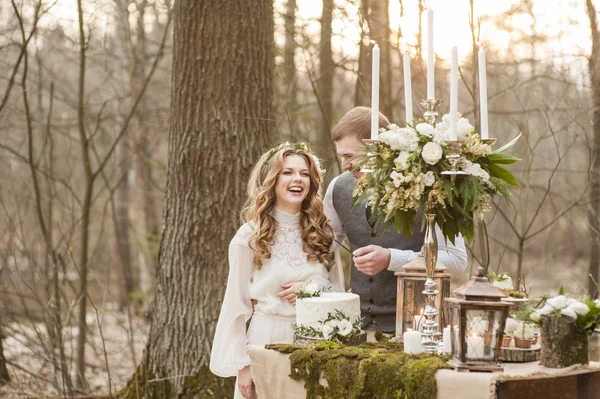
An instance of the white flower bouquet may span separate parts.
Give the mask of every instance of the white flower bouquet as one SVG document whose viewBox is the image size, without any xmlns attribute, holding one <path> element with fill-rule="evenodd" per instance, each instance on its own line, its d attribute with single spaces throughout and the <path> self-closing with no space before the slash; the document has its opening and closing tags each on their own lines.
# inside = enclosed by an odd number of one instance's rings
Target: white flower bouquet
<svg viewBox="0 0 600 399">
<path fill-rule="evenodd" d="M 592 334 L 600 321 L 600 300 L 593 300 L 589 299 L 579 300 L 569 298 L 562 294 L 546 299 L 542 307 L 536 309 L 532 309 L 524 316 L 535 323 L 540 323 L 543 318 L 548 318 L 566 316 L 573 320 L 579 328 Z"/>
<path fill-rule="evenodd" d="M 331 290 L 331 286 L 324 288 L 320 287 L 317 283 L 309 282 L 305 285 L 297 285 L 293 291 L 298 299 L 304 298 L 315 297 L 320 297 L 322 292 L 328 292 Z"/>
<path fill-rule="evenodd" d="M 380 132 L 379 141 L 369 147 L 362 158 L 361 167 L 371 170 L 358 181 L 354 194 L 353 206 L 368 205 L 371 209 L 370 222 L 375 231 L 393 226 L 408 236 L 412 235 L 416 214 L 436 213 L 436 221 L 445 236 L 453 242 L 456 235 L 461 234 L 469 241 L 473 239 L 474 215 L 482 217 L 484 211 L 489 210 L 492 197 L 497 194 L 509 196 L 508 186 L 520 186 L 514 176 L 500 165 L 511 164 L 520 160 L 505 151 L 517 142 L 518 137 L 503 147 L 493 151 L 490 145 L 484 143 L 468 120 L 459 116 L 457 127 L 458 146 L 451 148 L 447 145 L 449 137 L 449 117 L 446 113 L 435 127 L 422 121 L 402 128 L 393 124 Z M 453 170 L 447 156 L 456 153 L 460 156 L 458 167 L 463 173 L 454 182 L 441 172 Z"/>
<path fill-rule="evenodd" d="M 322 338 L 326 340 L 339 342 L 342 343 L 346 342 L 355 335 L 359 334 L 363 324 L 361 318 L 353 322 L 342 312 L 338 310 L 334 313 L 328 313 L 328 315 L 321 323 L 321 330 L 313 327 L 301 326 L 294 323 L 292 327 L 296 334 L 303 337 Z"/>
</svg>

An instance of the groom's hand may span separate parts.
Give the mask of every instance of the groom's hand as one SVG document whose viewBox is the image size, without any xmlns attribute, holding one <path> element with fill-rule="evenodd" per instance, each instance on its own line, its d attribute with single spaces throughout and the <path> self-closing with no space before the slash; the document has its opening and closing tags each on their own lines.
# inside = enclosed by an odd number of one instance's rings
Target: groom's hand
<svg viewBox="0 0 600 399">
<path fill-rule="evenodd" d="M 371 245 L 357 249 L 353 253 L 353 260 L 356 268 L 361 272 L 368 275 L 374 275 L 387 268 L 389 265 L 391 254 L 389 249 L 374 245 Z"/>
</svg>

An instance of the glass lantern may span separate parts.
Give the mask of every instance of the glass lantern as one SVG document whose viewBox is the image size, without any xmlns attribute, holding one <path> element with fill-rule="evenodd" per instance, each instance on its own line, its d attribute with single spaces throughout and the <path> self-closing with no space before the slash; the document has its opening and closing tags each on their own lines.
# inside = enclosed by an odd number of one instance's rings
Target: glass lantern
<svg viewBox="0 0 600 399">
<path fill-rule="evenodd" d="M 483 268 L 479 267 L 476 276 L 453 292 L 457 297 L 445 299 L 449 308 L 449 321 L 451 344 L 452 360 L 448 363 L 459 370 L 486 371 L 499 371 L 503 370 L 498 362 L 505 323 L 511 303 L 502 301 L 504 294 L 490 283 L 484 273 Z"/>
<path fill-rule="evenodd" d="M 418 331 L 422 331 L 423 325 L 426 319 L 422 314 L 426 306 L 426 296 L 422 294 L 425 288 L 425 282 L 427 278 L 425 267 L 425 262 L 423 256 L 418 256 L 416 259 L 403 266 L 401 271 L 394 273 L 397 277 L 397 294 L 396 327 L 395 338 L 400 339 L 408 328 Z M 451 274 L 447 272 L 447 268 L 442 264 L 437 261 L 434 277 L 435 282 L 440 292 L 435 301 L 435 308 L 439 310 L 436 320 L 440 327 L 447 325 L 448 320 L 448 309 L 444 299 L 450 297 L 450 282 Z"/>
</svg>

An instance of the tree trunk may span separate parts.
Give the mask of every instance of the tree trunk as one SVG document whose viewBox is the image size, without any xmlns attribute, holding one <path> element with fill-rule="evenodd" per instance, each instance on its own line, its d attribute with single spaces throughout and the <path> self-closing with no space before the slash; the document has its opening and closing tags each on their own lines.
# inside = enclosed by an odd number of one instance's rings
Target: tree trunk
<svg viewBox="0 0 600 399">
<path fill-rule="evenodd" d="M 391 61 L 392 49 L 390 43 L 390 34 L 391 36 L 389 17 L 389 0 L 370 0 L 370 13 L 369 24 L 371 35 L 371 39 L 377 42 L 381 50 L 380 53 L 380 111 L 390 120 L 394 120 L 394 107 L 392 101 L 392 87 L 394 80 L 392 74 L 392 65 Z"/>
<path fill-rule="evenodd" d="M 561 315 L 557 315 L 543 318 L 541 328 L 541 345 L 540 364 L 545 367 L 554 368 L 560 368 L 567 367 L 574 364 L 585 364 L 589 363 L 589 340 L 590 334 L 576 326 L 574 320 L 567 316 Z"/>
<path fill-rule="evenodd" d="M 321 34 L 319 58 L 319 76 L 317 85 L 318 89 L 319 102 L 321 110 L 320 133 L 317 140 L 325 168 L 327 172 L 324 183 L 324 187 L 327 187 L 329 182 L 340 173 L 340 169 L 331 135 L 333 102 L 334 76 L 335 66 L 333 61 L 331 40 L 332 36 L 332 15 L 334 4 L 334 0 L 323 0 L 323 5 L 321 21 Z"/>
<path fill-rule="evenodd" d="M 8 383 L 11 381 L 10 378 L 8 371 L 6 367 L 6 360 L 4 356 L 3 349 L 3 340 L 5 337 L 3 333 L 2 328 L 1 319 L 0 322 L 0 386 Z"/>
<path fill-rule="evenodd" d="M 136 115 L 137 128 L 136 153 L 137 182 L 142 204 L 142 220 L 140 224 L 145 245 L 141 246 L 141 250 L 139 266 L 139 287 L 144 295 L 144 309 L 150 308 L 150 301 L 146 299 L 146 295 L 151 292 L 157 267 L 157 253 L 155 249 L 158 245 L 160 230 L 160 221 L 154 195 L 155 191 L 152 184 L 153 178 L 153 169 L 150 162 L 151 158 L 146 121 L 148 105 L 145 95 L 139 103 Z M 134 70 L 132 81 L 136 93 L 140 91 L 143 86 L 146 73 L 145 63 L 146 57 L 146 37 L 144 29 L 144 18 L 148 0 L 142 0 L 138 5 L 137 42 L 135 47 Z"/>
<path fill-rule="evenodd" d="M 271 1 L 230 0 L 218 2 L 198 2 L 194 0 L 181 0 L 174 4 L 175 17 L 171 117 L 168 172 L 154 307 L 154 313 L 144 360 L 138 371 L 121 393 L 122 397 L 136 397 L 136 392 L 145 392 L 140 396 L 156 398 L 232 397 L 233 382 L 214 377 L 208 371 L 211 344 L 225 286 L 228 269 L 226 256 L 228 244 L 239 225 L 237 216 L 243 203 L 250 169 L 267 143 L 271 114 L 273 53 L 273 6 Z"/>
<path fill-rule="evenodd" d="M 81 207 L 82 211 L 80 229 L 80 249 L 78 262 L 80 282 L 77 298 L 79 302 L 78 317 L 78 325 L 79 329 L 76 344 L 76 362 L 75 366 L 76 378 L 76 387 L 80 390 L 87 390 L 87 385 L 85 379 L 85 349 L 87 330 L 87 325 L 86 321 L 87 309 L 88 257 L 89 236 L 94 177 L 92 172 L 90 156 L 90 144 L 86 135 L 85 122 L 85 89 L 86 55 L 87 44 L 85 34 L 82 0 L 77 0 L 78 12 L 79 43 L 79 56 L 78 97 L 77 110 L 78 132 L 81 149 L 83 173 L 84 177 L 84 197 Z"/>
<path fill-rule="evenodd" d="M 285 43 L 284 47 L 283 82 L 282 87 L 284 88 L 283 97 L 284 101 L 282 101 L 285 106 L 284 114 L 288 120 L 290 128 L 290 141 L 294 141 L 295 134 L 293 130 L 296 126 L 297 98 L 297 82 L 296 75 L 295 54 L 297 45 L 295 39 L 295 35 L 296 31 L 295 26 L 296 18 L 297 0 L 287 0 L 286 7 L 286 11 L 284 15 L 285 25 Z"/>
<path fill-rule="evenodd" d="M 389 17 L 389 0 L 363 0 L 361 8 L 362 10 L 362 17 L 368 26 L 369 38 L 380 46 L 380 110 L 390 121 L 394 119 L 392 99 L 392 74 Z M 370 106 L 371 103 L 372 51 L 373 44 L 366 45 L 363 39 L 365 34 L 363 29 L 360 45 L 359 56 L 358 74 L 355 97 L 355 106 Z"/>
<path fill-rule="evenodd" d="M 115 213 L 114 217 L 115 239 L 118 266 L 121 282 L 119 292 L 119 311 L 124 311 L 129 303 L 129 295 L 134 291 L 135 287 L 130 244 L 129 213 L 130 192 L 129 187 L 129 173 L 131 165 L 130 160 L 130 155 L 129 133 L 125 134 L 118 143 L 115 153 L 118 181 L 114 197 Z M 126 0 L 115 0 L 117 25 L 117 31 L 115 43 L 116 53 L 116 70 L 119 83 L 117 95 L 118 98 L 116 112 L 115 131 L 118 136 L 123 127 L 125 119 L 125 113 L 129 108 L 127 98 L 127 90 L 131 88 L 130 69 L 132 65 L 132 53 L 130 41 L 131 33 L 129 22 L 129 14 Z"/>
<path fill-rule="evenodd" d="M 593 110 L 593 145 L 590 155 L 590 161 L 592 165 L 590 172 L 591 185 L 591 199 L 588 211 L 588 216 L 590 243 L 589 274 L 590 278 L 588 289 L 591 295 L 598 296 L 598 283 L 600 279 L 600 177 L 600 161 L 599 157 L 600 153 L 600 32 L 598 27 L 598 23 L 596 10 L 591 0 L 586 0 L 588 15 L 590 20 L 592 40 L 592 51 L 589 60 L 589 73 L 592 86 L 593 100 L 592 108 Z"/>
</svg>

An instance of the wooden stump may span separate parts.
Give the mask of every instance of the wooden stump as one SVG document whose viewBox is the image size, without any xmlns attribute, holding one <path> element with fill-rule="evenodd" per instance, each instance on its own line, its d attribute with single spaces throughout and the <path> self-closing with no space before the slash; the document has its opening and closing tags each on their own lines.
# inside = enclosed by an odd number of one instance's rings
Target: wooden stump
<svg viewBox="0 0 600 399">
<path fill-rule="evenodd" d="M 533 346 L 526 349 L 514 347 L 501 347 L 501 353 L 500 360 L 504 362 L 520 363 L 531 362 L 536 361 L 540 359 L 540 346 Z"/>
<path fill-rule="evenodd" d="M 576 364 L 589 364 L 589 334 L 576 326 L 574 320 L 565 315 L 557 315 L 542 318 L 541 335 L 541 353 L 540 364 L 545 367 L 556 368 L 561 368 Z"/>
</svg>

